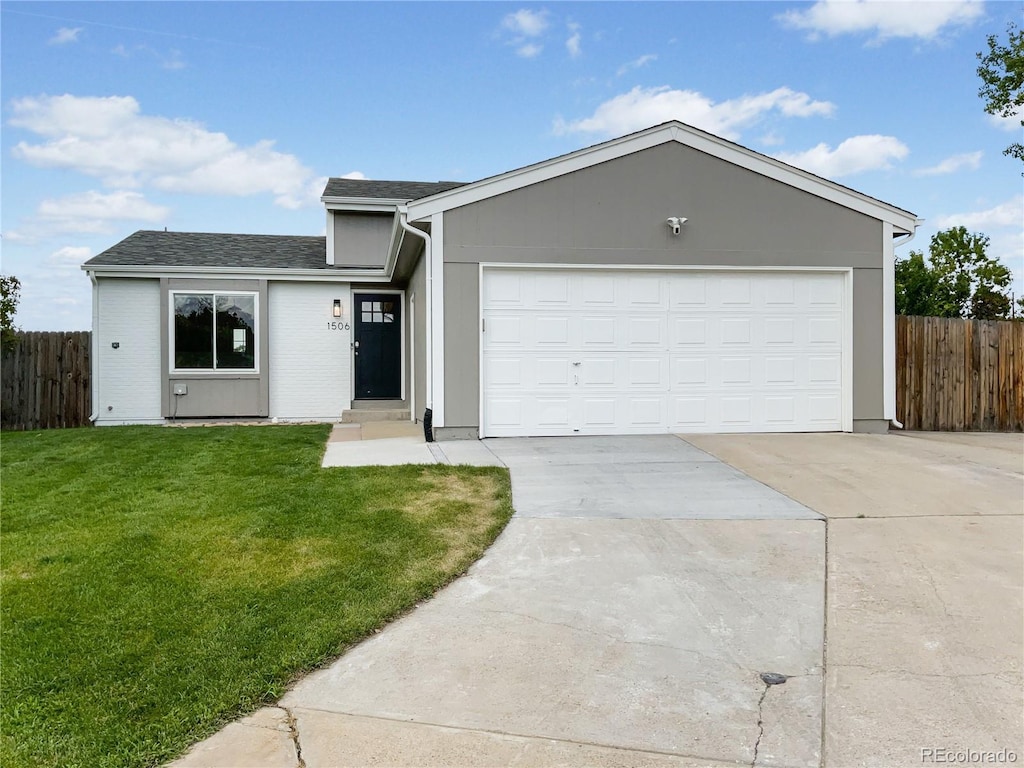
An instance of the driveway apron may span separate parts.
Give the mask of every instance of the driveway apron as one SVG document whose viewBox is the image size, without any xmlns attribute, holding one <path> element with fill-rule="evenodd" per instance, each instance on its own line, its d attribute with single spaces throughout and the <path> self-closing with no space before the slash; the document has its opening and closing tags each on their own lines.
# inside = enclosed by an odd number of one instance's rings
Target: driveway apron
<svg viewBox="0 0 1024 768">
<path fill-rule="evenodd" d="M 512 764 L 817 766 L 820 761 L 825 525 L 816 513 L 673 436 L 503 439 L 484 442 L 512 471 L 515 516 L 493 547 L 464 577 L 330 666 L 301 681 L 281 702 L 305 765 L 479 765 Z"/>
</svg>

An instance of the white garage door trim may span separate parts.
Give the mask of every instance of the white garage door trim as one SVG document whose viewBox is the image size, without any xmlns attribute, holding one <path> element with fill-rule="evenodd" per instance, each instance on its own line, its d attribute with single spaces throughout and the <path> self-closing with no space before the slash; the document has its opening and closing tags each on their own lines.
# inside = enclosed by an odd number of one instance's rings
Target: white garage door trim
<svg viewBox="0 0 1024 768">
<path fill-rule="evenodd" d="M 595 271 L 621 274 L 691 272 L 708 273 L 713 276 L 730 273 L 747 273 L 752 274 L 789 273 L 809 276 L 814 273 L 835 275 L 840 278 L 842 301 L 840 312 L 841 330 L 840 413 L 838 429 L 849 432 L 853 429 L 853 379 L 852 363 L 853 341 L 853 276 L 851 268 L 818 267 L 760 267 L 693 265 L 649 265 L 543 264 L 481 263 L 479 270 L 479 334 L 478 339 L 479 381 L 479 437 L 505 435 L 504 431 L 491 429 L 489 435 L 486 414 L 484 317 L 487 311 L 485 292 L 487 275 L 502 271 L 536 272 L 540 270 L 575 271 Z M 688 430 L 666 426 L 649 428 L 647 432 L 684 432 Z"/>
</svg>

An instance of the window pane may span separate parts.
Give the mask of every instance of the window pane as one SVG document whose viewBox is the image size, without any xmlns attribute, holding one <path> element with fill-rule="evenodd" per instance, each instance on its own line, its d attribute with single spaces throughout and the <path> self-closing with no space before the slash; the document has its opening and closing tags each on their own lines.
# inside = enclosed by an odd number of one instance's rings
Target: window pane
<svg viewBox="0 0 1024 768">
<path fill-rule="evenodd" d="M 179 369 L 213 369 L 213 296 L 208 294 L 174 294 L 174 366 Z"/>
<path fill-rule="evenodd" d="M 363 301 L 361 304 L 361 312 L 367 312 L 371 311 L 372 307 L 371 302 L 367 301 Z"/>
<path fill-rule="evenodd" d="M 381 302 L 373 302 L 373 312 L 377 312 L 381 311 Z"/>
<path fill-rule="evenodd" d="M 382 317 L 382 313 L 380 312 L 375 311 L 374 313 L 373 311 L 373 322 L 375 323 L 379 323 L 383 322 Z"/>
<path fill-rule="evenodd" d="M 383 318 L 383 322 L 386 323 L 392 323 L 393 321 L 393 314 L 389 313 L 384 313 Z"/>
<path fill-rule="evenodd" d="M 216 361 L 218 369 L 255 369 L 255 364 L 255 298 L 251 295 L 216 295 Z"/>
<path fill-rule="evenodd" d="M 363 323 L 367 323 L 371 322 L 372 318 L 372 314 L 369 312 L 363 312 L 361 315 L 361 320 Z"/>
</svg>

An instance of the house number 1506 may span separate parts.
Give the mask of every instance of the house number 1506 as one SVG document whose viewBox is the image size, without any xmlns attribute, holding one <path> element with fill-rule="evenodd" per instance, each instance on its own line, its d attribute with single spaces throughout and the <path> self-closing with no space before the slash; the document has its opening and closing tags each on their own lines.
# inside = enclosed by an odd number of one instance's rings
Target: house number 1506
<svg viewBox="0 0 1024 768">
<path fill-rule="evenodd" d="M 329 321 L 327 325 L 329 330 L 344 330 L 346 331 L 350 329 L 350 325 L 348 323 L 335 321 Z"/>
</svg>

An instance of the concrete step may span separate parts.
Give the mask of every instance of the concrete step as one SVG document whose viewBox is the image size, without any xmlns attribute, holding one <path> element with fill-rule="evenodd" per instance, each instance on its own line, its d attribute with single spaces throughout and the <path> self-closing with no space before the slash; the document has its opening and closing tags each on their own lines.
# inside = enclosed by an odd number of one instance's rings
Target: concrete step
<svg viewBox="0 0 1024 768">
<path fill-rule="evenodd" d="M 343 410 L 341 423 L 358 423 L 388 421 L 410 421 L 411 415 L 409 408 L 378 408 L 374 409 L 364 408 Z"/>
</svg>

